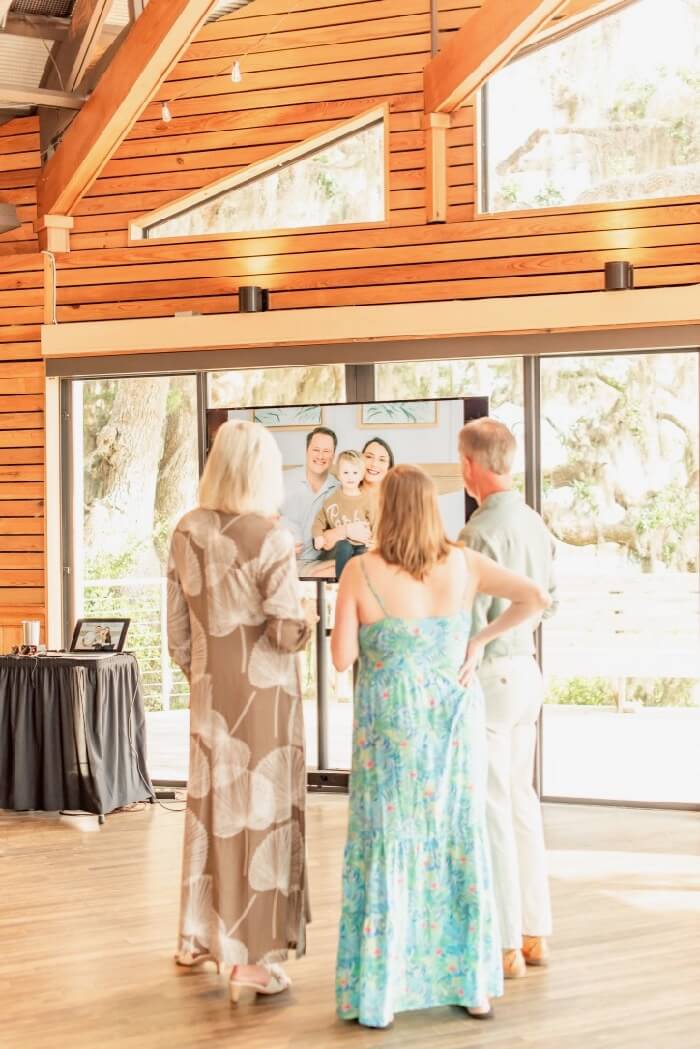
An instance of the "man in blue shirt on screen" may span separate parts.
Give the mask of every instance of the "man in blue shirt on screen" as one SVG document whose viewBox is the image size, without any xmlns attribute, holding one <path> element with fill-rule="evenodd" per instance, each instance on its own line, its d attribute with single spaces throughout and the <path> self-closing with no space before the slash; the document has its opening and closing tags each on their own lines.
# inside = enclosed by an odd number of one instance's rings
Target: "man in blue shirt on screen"
<svg viewBox="0 0 700 1049">
<path fill-rule="evenodd" d="M 328 556 L 324 552 L 315 550 L 312 535 L 312 527 L 316 516 L 327 498 L 339 485 L 338 480 L 329 472 L 334 460 L 337 444 L 336 434 L 328 428 L 320 426 L 309 432 L 306 439 L 306 462 L 304 467 L 285 476 L 286 495 L 281 511 L 283 523 L 293 533 L 300 575 L 313 574 L 314 565 Z"/>
</svg>

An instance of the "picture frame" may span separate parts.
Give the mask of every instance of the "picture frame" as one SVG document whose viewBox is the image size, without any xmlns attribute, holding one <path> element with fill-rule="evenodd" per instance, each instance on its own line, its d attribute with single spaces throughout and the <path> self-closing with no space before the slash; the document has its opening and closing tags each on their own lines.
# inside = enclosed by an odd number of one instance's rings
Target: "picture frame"
<svg viewBox="0 0 700 1049">
<path fill-rule="evenodd" d="M 292 405 L 267 408 L 253 408 L 253 421 L 261 424 L 270 429 L 285 430 L 309 430 L 323 423 L 323 409 L 321 405 Z"/>
<path fill-rule="evenodd" d="M 122 652 L 131 618 L 105 616 L 103 617 L 88 617 L 77 619 L 70 646 L 70 652 Z"/>
<path fill-rule="evenodd" d="M 364 403 L 358 406 L 358 426 L 365 429 L 382 429 L 388 427 L 400 427 L 421 428 L 434 427 L 438 425 L 439 417 L 439 404 L 437 400 L 414 400 L 406 401 L 371 402 Z"/>
</svg>

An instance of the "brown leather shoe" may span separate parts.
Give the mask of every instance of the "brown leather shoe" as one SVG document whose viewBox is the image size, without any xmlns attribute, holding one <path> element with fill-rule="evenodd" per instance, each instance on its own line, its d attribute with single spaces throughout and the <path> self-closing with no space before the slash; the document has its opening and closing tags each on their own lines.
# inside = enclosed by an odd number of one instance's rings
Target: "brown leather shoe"
<svg viewBox="0 0 700 1049">
<path fill-rule="evenodd" d="M 523 936 L 522 953 L 526 965 L 535 966 L 546 966 L 549 964 L 550 954 L 546 940 L 544 938 L 535 936 Z"/>
<path fill-rule="evenodd" d="M 522 951 L 517 949 L 503 950 L 503 974 L 505 979 L 515 979 L 524 977 L 526 974 L 526 964 Z"/>
</svg>

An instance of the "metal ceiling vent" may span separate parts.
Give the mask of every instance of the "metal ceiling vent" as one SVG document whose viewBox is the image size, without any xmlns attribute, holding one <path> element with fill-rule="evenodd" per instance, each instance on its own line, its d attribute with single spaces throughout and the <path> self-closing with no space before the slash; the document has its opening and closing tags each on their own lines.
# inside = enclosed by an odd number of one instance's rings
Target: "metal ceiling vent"
<svg viewBox="0 0 700 1049">
<path fill-rule="evenodd" d="M 0 234 L 16 229 L 21 226 L 21 222 L 18 216 L 17 210 L 14 205 L 0 201 Z"/>
</svg>

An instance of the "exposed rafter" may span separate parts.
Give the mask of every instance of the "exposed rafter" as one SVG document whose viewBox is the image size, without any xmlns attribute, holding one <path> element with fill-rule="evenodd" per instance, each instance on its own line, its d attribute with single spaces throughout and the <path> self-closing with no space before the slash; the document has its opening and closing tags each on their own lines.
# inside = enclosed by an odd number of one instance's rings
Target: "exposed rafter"
<svg viewBox="0 0 700 1049">
<path fill-rule="evenodd" d="M 68 34 L 66 39 L 54 45 L 41 86 L 48 89 L 76 90 L 84 79 L 100 41 L 104 25 L 113 0 L 76 0 L 73 10 Z M 73 118 L 70 114 L 49 110 L 40 109 L 40 145 L 42 156 L 46 156 L 56 140 Z"/>
<path fill-rule="evenodd" d="M 79 85 L 89 65 L 101 37 L 104 24 L 112 4 L 112 0 L 76 0 L 73 10 L 67 38 L 55 47 L 52 54 L 52 61 L 48 64 L 44 87 L 49 88 L 61 87 L 65 90 L 72 91 Z"/>
<path fill-rule="evenodd" d="M 18 88 L 12 85 L 0 83 L 0 105 L 4 104 L 24 106 L 41 106 L 74 110 L 80 110 L 85 100 L 84 96 L 76 93 L 38 88 Z"/>
<path fill-rule="evenodd" d="M 581 29 L 605 16 L 629 6 L 637 0 L 574 0 L 570 0 L 560 14 L 562 16 L 553 19 L 541 30 L 532 37 L 518 52 L 519 56 L 575 31 Z"/>
<path fill-rule="evenodd" d="M 103 74 L 94 91 L 67 131 L 56 151 L 47 162 L 38 183 L 39 215 L 70 215 L 116 149 L 144 107 L 148 103 L 216 4 L 216 0 L 151 0 L 131 29 L 125 42 Z"/>
<path fill-rule="evenodd" d="M 10 11 L 4 29 L 4 35 L 40 39 L 48 41 L 62 41 L 67 38 L 70 30 L 70 19 L 52 16 L 36 15 L 29 15 Z M 110 41 L 121 32 L 122 26 L 106 25 L 102 29 L 103 40 Z"/>
<path fill-rule="evenodd" d="M 554 15 L 566 6 L 568 0 L 491 0 L 487 0 L 450 39 L 446 47 L 425 66 L 424 78 L 425 113 L 450 113 L 471 95 Z"/>
</svg>

